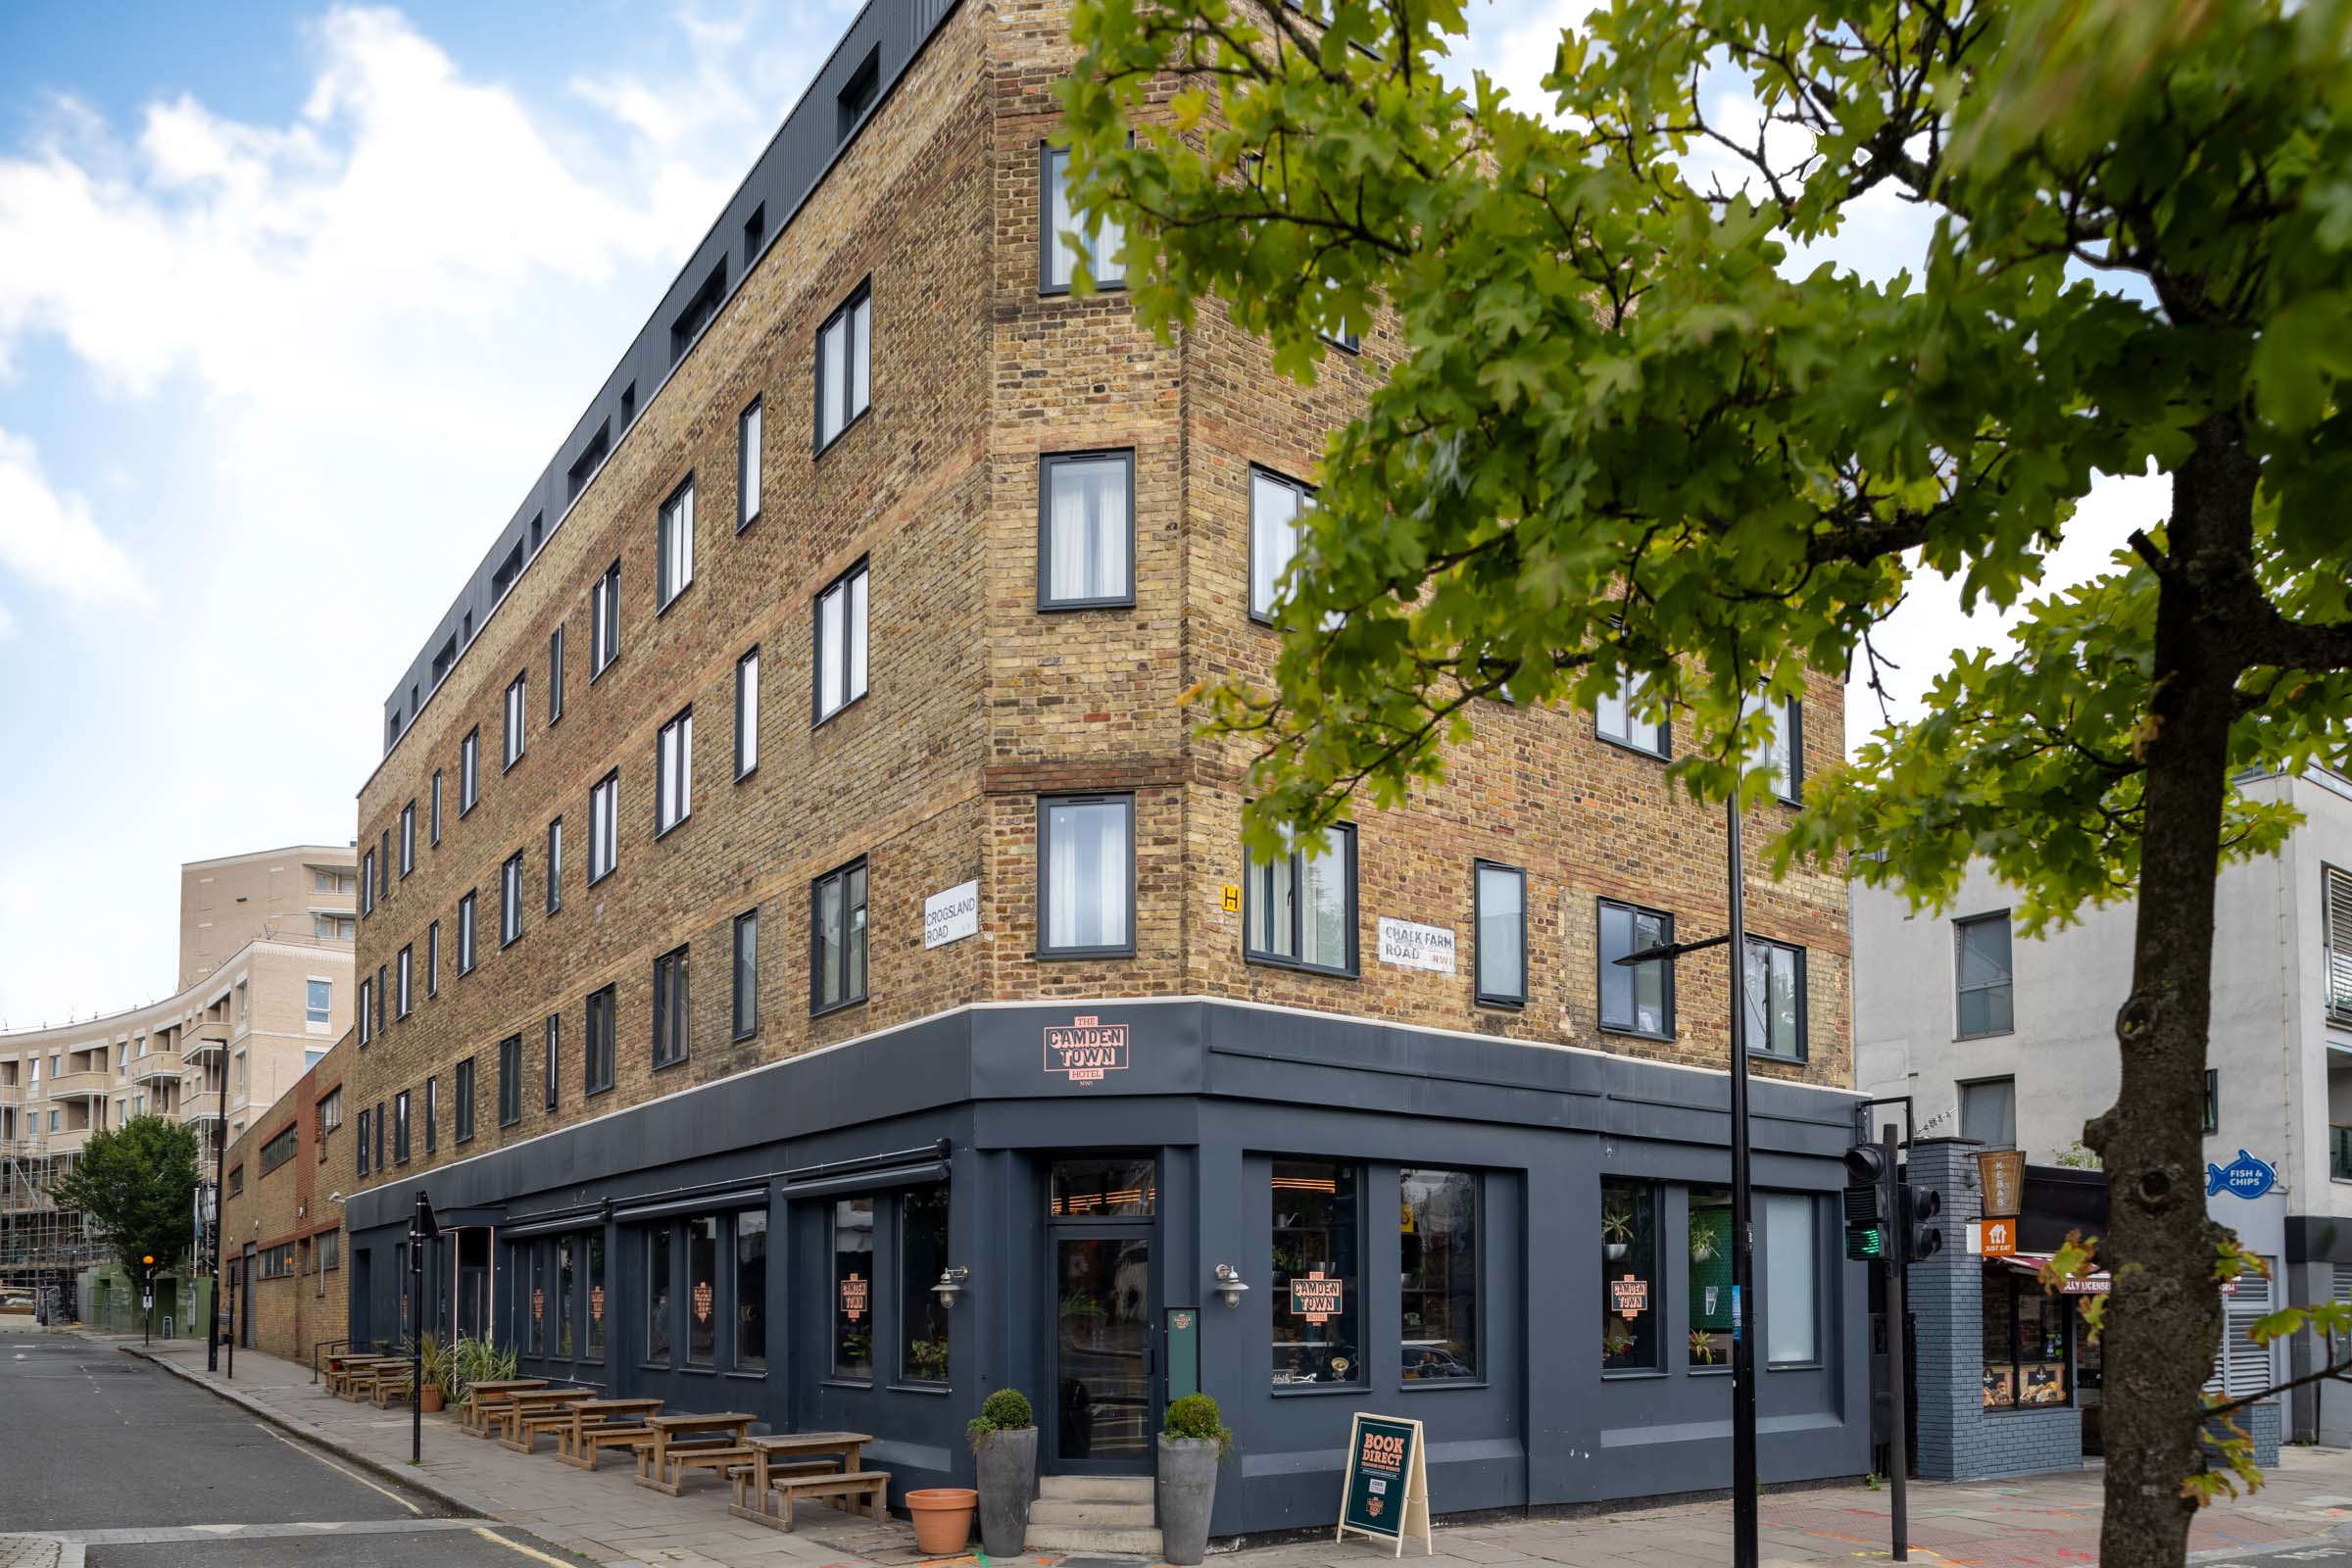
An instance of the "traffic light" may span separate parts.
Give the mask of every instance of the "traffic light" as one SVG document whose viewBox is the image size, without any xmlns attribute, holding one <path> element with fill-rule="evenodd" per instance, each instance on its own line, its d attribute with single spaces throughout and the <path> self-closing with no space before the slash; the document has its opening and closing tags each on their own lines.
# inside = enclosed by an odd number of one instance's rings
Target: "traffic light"
<svg viewBox="0 0 2352 1568">
<path fill-rule="evenodd" d="M 1880 1145 L 1861 1143 L 1849 1147 L 1843 1157 L 1848 1179 L 1844 1194 L 1845 1249 L 1848 1260 L 1884 1261 L 1889 1250 L 1886 1156 Z"/>
<path fill-rule="evenodd" d="M 1941 1210 L 1940 1193 L 1933 1189 L 1915 1188 L 1906 1183 L 1899 1188 L 1904 1256 L 1905 1262 L 1923 1262 L 1939 1251 L 1942 1241 L 1940 1228 L 1931 1222 Z"/>
</svg>

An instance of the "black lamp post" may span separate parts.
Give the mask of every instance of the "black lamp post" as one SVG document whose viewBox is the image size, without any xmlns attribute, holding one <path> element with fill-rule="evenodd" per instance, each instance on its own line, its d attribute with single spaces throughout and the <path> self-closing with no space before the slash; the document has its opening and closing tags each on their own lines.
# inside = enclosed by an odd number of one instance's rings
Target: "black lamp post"
<svg viewBox="0 0 2352 1568">
<path fill-rule="evenodd" d="M 1740 802 L 1736 792 L 1727 804 L 1728 933 L 1695 941 L 1670 943 L 1635 952 L 1614 961 L 1630 966 L 1725 945 L 1734 950 L 1730 969 L 1731 1041 L 1730 1101 L 1732 1173 L 1733 1465 L 1732 1489 L 1735 1520 L 1734 1568 L 1756 1568 L 1759 1559 L 1758 1519 L 1757 1395 L 1754 1347 L 1748 1318 L 1752 1309 L 1753 1247 L 1747 1055 L 1745 1037 L 1743 873 Z"/>
</svg>

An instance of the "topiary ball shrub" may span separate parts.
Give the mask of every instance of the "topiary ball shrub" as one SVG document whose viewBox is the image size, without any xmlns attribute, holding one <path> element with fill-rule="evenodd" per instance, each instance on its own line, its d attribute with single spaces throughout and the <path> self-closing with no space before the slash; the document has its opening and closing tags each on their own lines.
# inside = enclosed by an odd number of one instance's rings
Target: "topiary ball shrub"
<svg viewBox="0 0 2352 1568">
<path fill-rule="evenodd" d="M 1219 1406 L 1213 1397 L 1204 1394 L 1195 1394 L 1175 1399 L 1167 1406 L 1163 1426 L 1165 1435 L 1176 1438 L 1215 1441 L 1221 1458 L 1229 1456 L 1232 1434 L 1222 1422 Z"/>
<path fill-rule="evenodd" d="M 979 1414 L 967 1422 L 967 1439 L 975 1453 L 990 1435 L 1000 1431 L 1012 1431 L 1030 1428 L 1034 1424 L 1032 1404 L 1020 1391 L 1006 1388 L 995 1392 L 986 1398 Z"/>
</svg>

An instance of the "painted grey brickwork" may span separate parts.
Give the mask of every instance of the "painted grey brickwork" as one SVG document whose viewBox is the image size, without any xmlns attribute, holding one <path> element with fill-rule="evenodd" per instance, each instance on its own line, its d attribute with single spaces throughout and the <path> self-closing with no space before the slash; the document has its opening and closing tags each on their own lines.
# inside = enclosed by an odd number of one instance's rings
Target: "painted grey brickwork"
<svg viewBox="0 0 2352 1568">
<path fill-rule="evenodd" d="M 1983 1145 L 1962 1139 L 1928 1139 L 1914 1143 L 1906 1171 L 1911 1185 L 1941 1194 L 1944 1247 L 1935 1257 L 1908 1268 L 1908 1303 L 1915 1318 L 1918 1406 L 1916 1466 L 1923 1479 L 1973 1479 L 2082 1466 L 2081 1413 L 2075 1405 L 1986 1412 L 1982 1405 L 1983 1260 L 1965 1250 L 1965 1225 L 1982 1214 L 1975 1156 Z"/>
</svg>

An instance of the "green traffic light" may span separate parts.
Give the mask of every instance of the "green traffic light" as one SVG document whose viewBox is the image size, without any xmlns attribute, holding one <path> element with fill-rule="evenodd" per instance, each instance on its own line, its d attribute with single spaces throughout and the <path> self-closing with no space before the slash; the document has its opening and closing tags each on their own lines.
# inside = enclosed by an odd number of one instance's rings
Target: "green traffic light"
<svg viewBox="0 0 2352 1568">
<path fill-rule="evenodd" d="M 1846 1234 L 1846 1254 L 1849 1260 L 1876 1260 L 1886 1256 L 1886 1241 L 1884 1227 L 1876 1225 L 1850 1226 Z"/>
</svg>

